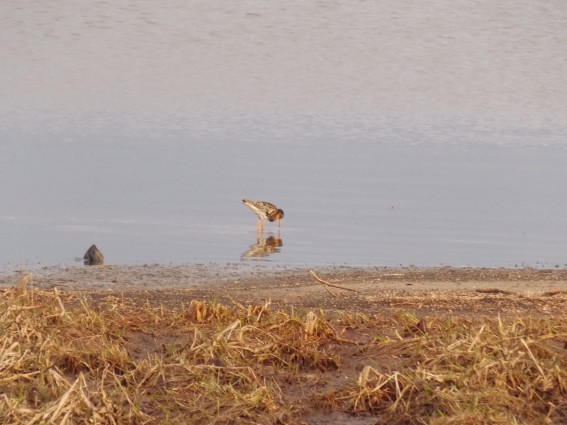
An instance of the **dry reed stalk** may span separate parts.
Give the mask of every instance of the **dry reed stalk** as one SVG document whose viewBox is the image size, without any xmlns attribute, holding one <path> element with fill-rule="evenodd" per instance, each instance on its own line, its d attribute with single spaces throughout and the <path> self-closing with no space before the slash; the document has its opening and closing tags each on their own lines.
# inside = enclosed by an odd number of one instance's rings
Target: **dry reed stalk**
<svg viewBox="0 0 567 425">
<path fill-rule="evenodd" d="M 304 329 L 305 329 L 305 337 L 311 336 L 315 334 L 317 332 L 318 324 L 318 319 L 316 315 L 312 312 L 309 312 L 306 317 Z"/>
<path fill-rule="evenodd" d="M 209 303 L 201 301 L 192 300 L 190 304 L 188 309 L 185 314 L 189 320 L 194 321 L 198 323 L 202 323 L 214 319 L 220 319 L 228 314 L 228 309 L 221 304 L 215 303 Z"/>
<path fill-rule="evenodd" d="M 53 288 L 53 292 L 56 299 L 60 308 L 60 313 L 47 316 L 47 318 L 56 317 L 62 317 L 66 315 L 66 310 L 60 297 L 60 294 L 58 289 L 57 288 Z"/>
</svg>

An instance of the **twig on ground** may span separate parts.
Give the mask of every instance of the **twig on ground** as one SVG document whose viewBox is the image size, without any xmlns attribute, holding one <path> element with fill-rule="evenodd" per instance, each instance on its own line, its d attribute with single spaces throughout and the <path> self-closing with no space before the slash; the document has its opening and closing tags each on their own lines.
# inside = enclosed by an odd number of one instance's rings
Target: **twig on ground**
<svg viewBox="0 0 567 425">
<path fill-rule="evenodd" d="M 336 298 L 338 296 L 330 290 L 326 284 L 323 284 L 324 289 L 332 296 Z"/>
<path fill-rule="evenodd" d="M 309 270 L 309 272 L 312 276 L 315 279 L 319 282 L 325 285 L 326 285 L 325 288 L 334 296 L 335 296 L 326 286 L 330 286 L 332 287 L 341 289 L 358 293 L 360 292 L 356 290 L 351 288 L 350 288 L 334 284 L 326 281 L 318 277 L 314 271 L 313 270 Z"/>
</svg>

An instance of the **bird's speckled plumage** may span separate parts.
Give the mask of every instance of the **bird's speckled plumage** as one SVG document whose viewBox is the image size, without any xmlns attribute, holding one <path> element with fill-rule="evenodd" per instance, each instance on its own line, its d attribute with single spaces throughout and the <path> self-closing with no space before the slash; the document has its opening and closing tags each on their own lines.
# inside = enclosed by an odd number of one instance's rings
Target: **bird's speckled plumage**
<svg viewBox="0 0 567 425">
<path fill-rule="evenodd" d="M 281 226 L 281 220 L 284 216 L 283 210 L 278 208 L 273 204 L 268 202 L 262 201 L 253 201 L 245 198 L 241 201 L 256 214 L 258 218 L 258 227 L 264 228 L 264 223 L 266 219 L 271 222 L 278 220 Z"/>
</svg>

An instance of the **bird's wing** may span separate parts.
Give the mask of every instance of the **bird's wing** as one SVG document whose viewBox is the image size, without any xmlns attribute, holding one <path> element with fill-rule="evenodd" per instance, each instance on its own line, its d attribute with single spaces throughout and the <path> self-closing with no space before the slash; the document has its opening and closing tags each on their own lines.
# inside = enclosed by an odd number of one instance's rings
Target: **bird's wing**
<svg viewBox="0 0 567 425">
<path fill-rule="evenodd" d="M 259 202 L 246 200 L 242 202 L 256 214 L 261 217 L 265 217 L 266 213 L 261 206 L 262 202 Z"/>
</svg>

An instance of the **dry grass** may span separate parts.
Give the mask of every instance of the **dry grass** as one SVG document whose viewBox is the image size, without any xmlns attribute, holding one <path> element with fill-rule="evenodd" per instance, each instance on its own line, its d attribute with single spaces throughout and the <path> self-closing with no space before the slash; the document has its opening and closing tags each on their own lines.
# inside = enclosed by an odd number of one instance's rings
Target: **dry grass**
<svg viewBox="0 0 567 425">
<path fill-rule="evenodd" d="M 397 338 L 376 341 L 374 347 L 379 352 L 388 352 L 388 356 L 402 358 L 401 367 L 389 370 L 378 363 L 365 365 L 356 380 L 349 385 L 328 392 L 325 396 L 326 403 L 355 412 L 378 412 L 388 419 L 388 423 L 474 424 L 561 423 L 567 422 L 567 326 L 561 321 L 538 319 L 495 320 L 478 323 L 457 319 L 433 319 L 425 330 L 415 318 L 406 317 L 393 322 L 395 328 L 405 327 L 405 331 L 397 334 Z M 366 344 L 365 348 L 372 351 L 372 344 Z"/>
<path fill-rule="evenodd" d="M 386 318 L 372 318 L 352 311 L 343 313 L 272 311 L 269 302 L 262 306 L 226 306 L 213 302 L 194 301 L 180 311 L 136 306 L 123 299 L 111 298 L 92 306 L 81 294 L 30 290 L 27 276 L 14 288 L 0 292 L 0 423 L 117 424 L 287 424 L 309 423 L 310 415 L 321 410 L 332 412 L 327 423 L 346 423 L 357 415 L 373 415 L 378 423 L 437 424 L 470 424 L 567 423 L 567 325 L 564 319 L 465 320 L 457 318 L 418 318 L 409 313 Z"/>
</svg>

